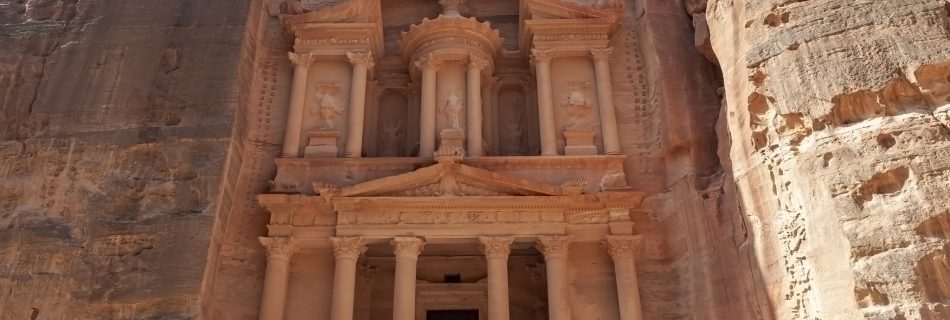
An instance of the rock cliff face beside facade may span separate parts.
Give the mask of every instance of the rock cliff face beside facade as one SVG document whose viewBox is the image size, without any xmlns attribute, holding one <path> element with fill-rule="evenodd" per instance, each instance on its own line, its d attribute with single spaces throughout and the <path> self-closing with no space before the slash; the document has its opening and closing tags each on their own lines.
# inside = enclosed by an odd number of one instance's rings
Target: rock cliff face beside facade
<svg viewBox="0 0 950 320">
<path fill-rule="evenodd" d="M 734 178 L 739 193 L 741 213 L 746 217 L 761 280 L 756 286 L 768 297 L 769 307 L 778 319 L 945 319 L 950 317 L 950 272 L 948 252 L 950 200 L 945 196 L 950 188 L 950 99 L 950 4 L 944 1 L 710 1 L 706 12 L 712 44 L 725 80 L 725 102 L 720 120 L 721 155 Z"/>
<path fill-rule="evenodd" d="M 613 84 L 627 155 L 630 187 L 646 193 L 647 216 L 637 218 L 637 232 L 647 237 L 637 264 L 645 319 L 940 319 L 950 317 L 950 199 L 950 23 L 950 3 L 932 0 L 872 1 L 809 1 L 635 0 L 626 2 L 623 26 L 613 39 Z M 0 0 L 0 245 L 0 319 L 257 319 L 265 255 L 256 237 L 266 233 L 267 215 L 253 197 L 268 189 L 281 139 L 291 75 L 289 36 L 270 12 L 280 1 L 236 1 Z M 438 12 L 435 0 L 383 1 L 384 9 L 402 12 Z M 396 37 L 406 26 L 397 21 L 387 27 L 387 37 Z M 504 6 L 485 0 L 487 13 Z M 488 16 L 503 26 L 510 16 Z M 571 0 L 592 7 L 602 1 Z"/>
<path fill-rule="evenodd" d="M 240 55 L 246 4 L 242 2 L 34 0 L 26 1 L 0 0 L 0 185 L 0 319 L 189 319 L 195 317 L 222 175 L 227 156 L 237 98 L 235 65 Z"/>
</svg>

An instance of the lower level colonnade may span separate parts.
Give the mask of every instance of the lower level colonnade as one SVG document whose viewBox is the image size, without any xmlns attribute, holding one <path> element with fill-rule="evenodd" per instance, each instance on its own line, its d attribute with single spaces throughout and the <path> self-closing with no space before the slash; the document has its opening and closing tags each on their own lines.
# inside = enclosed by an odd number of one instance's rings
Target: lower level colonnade
<svg viewBox="0 0 950 320">
<path fill-rule="evenodd" d="M 572 316 L 568 257 L 569 249 L 575 238 L 569 235 L 540 235 L 535 238 L 535 247 L 543 256 L 547 292 L 548 320 L 568 320 L 577 318 Z M 260 242 L 266 249 L 267 261 L 260 316 L 260 320 L 284 320 L 285 316 L 288 283 L 290 279 L 290 260 L 298 248 L 293 237 L 261 237 Z M 361 237 L 330 237 L 335 262 L 330 310 L 330 320 L 354 320 L 358 261 L 368 248 Z M 600 244 L 613 260 L 620 320 L 640 320 L 642 316 L 636 270 L 635 253 L 642 239 L 641 235 L 606 235 Z M 392 238 L 390 242 L 395 260 L 394 289 L 392 307 L 394 320 L 409 320 L 424 319 L 417 315 L 416 290 L 418 261 L 427 241 L 420 237 L 400 236 Z M 479 319 L 498 320 L 510 320 L 508 267 L 509 256 L 516 238 L 511 236 L 483 236 L 477 238 L 478 247 L 487 262 L 487 316 Z"/>
</svg>

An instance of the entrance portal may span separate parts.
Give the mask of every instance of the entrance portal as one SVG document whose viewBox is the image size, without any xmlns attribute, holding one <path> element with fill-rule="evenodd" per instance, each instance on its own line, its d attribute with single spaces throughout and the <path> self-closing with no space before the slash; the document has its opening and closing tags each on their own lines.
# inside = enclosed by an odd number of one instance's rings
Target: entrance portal
<svg viewBox="0 0 950 320">
<path fill-rule="evenodd" d="M 428 310 L 426 313 L 426 320 L 479 320 L 479 315 L 478 310 Z"/>
</svg>

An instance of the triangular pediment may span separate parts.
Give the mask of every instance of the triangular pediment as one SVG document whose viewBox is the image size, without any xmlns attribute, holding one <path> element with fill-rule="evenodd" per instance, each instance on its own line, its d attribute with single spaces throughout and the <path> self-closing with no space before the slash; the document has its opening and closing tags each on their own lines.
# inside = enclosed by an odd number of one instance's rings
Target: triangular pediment
<svg viewBox="0 0 950 320">
<path fill-rule="evenodd" d="M 452 196 L 561 196 L 581 193 L 581 188 L 556 186 L 473 167 L 458 163 L 447 162 L 439 163 L 410 172 L 369 181 L 338 189 L 315 187 L 322 196 L 339 197 L 429 197 Z"/>
</svg>

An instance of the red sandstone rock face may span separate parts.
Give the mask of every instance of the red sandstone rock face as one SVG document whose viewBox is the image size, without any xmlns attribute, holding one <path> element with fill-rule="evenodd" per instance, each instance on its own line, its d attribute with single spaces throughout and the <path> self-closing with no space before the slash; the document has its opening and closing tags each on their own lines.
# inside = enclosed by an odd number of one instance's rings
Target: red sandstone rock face
<svg viewBox="0 0 950 320">
<path fill-rule="evenodd" d="M 0 186 L 0 319 L 187 319 L 197 314 L 198 297 L 206 260 L 223 167 L 228 154 L 236 97 L 236 61 L 239 54 L 246 8 L 241 1 L 199 3 L 192 1 L 79 1 L 75 0 L 25 1 L 4 0 L 0 2 Z"/>
<path fill-rule="evenodd" d="M 779 319 L 944 319 L 950 316 L 948 306 L 950 270 L 947 266 L 947 216 L 950 203 L 945 195 L 950 188 L 950 130 L 947 119 L 950 111 L 950 30 L 946 1 L 898 1 L 850 2 L 833 1 L 753 2 L 710 1 L 706 15 L 714 49 L 725 78 L 726 103 L 721 120 L 721 154 L 735 177 L 743 215 L 749 221 L 762 281 L 756 286 L 768 296 L 768 306 Z"/>
</svg>

